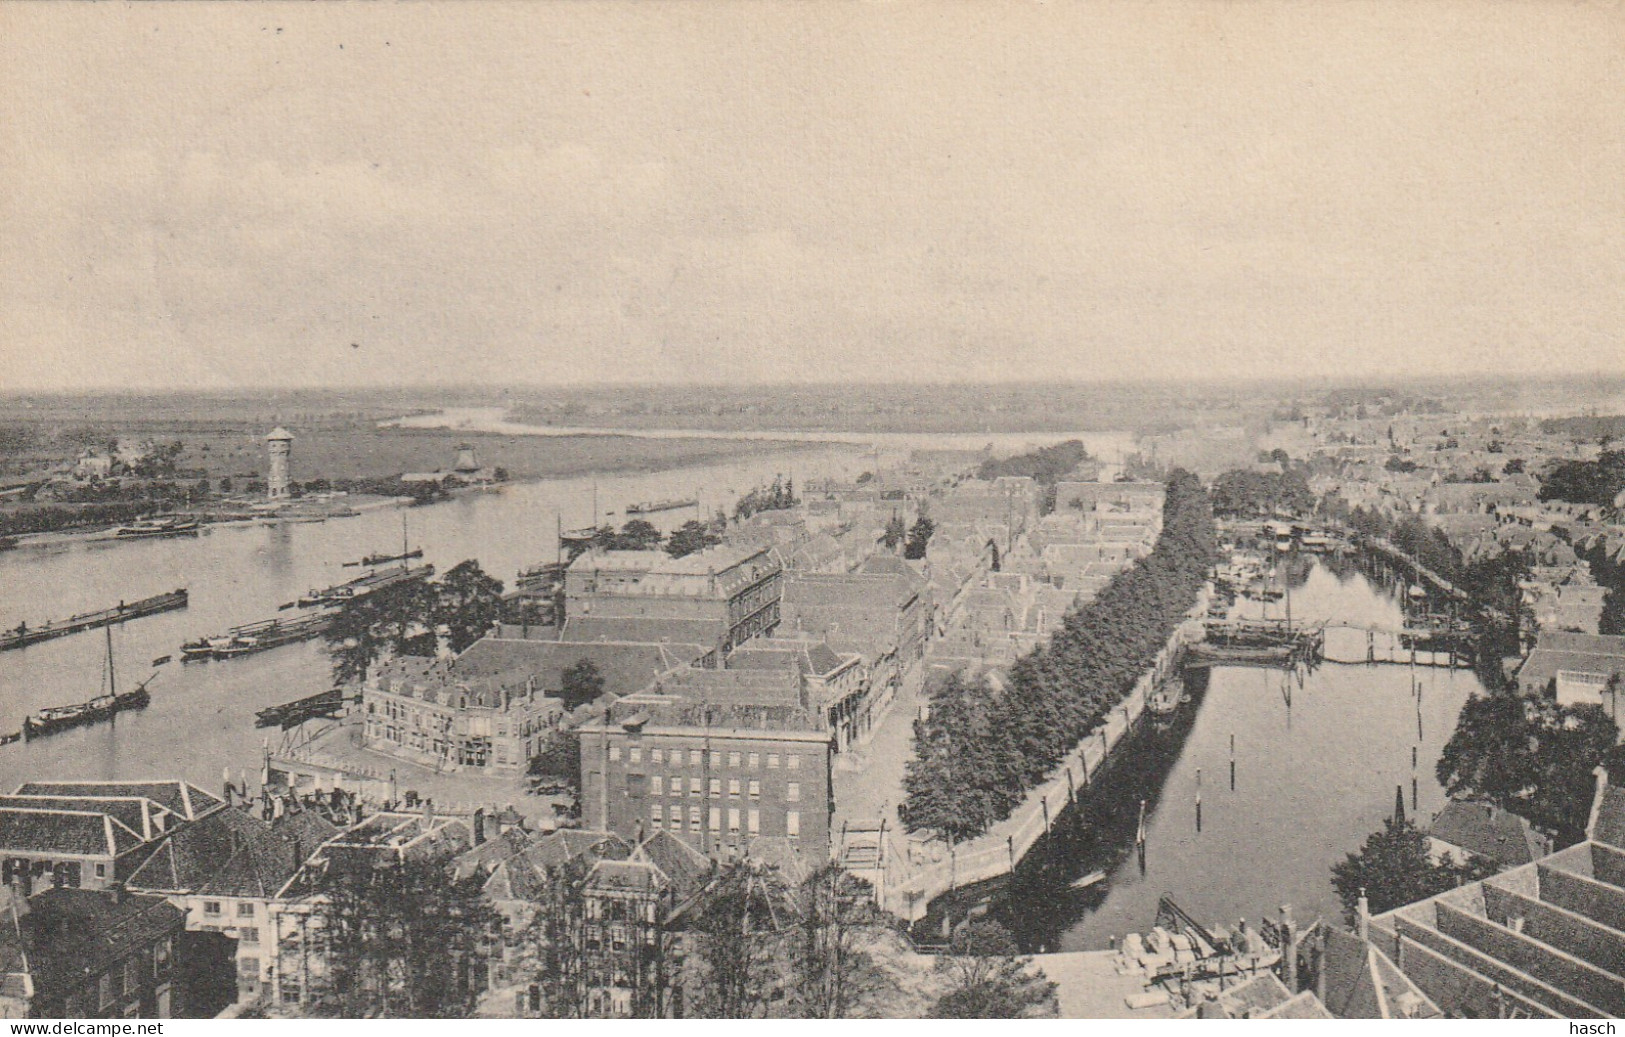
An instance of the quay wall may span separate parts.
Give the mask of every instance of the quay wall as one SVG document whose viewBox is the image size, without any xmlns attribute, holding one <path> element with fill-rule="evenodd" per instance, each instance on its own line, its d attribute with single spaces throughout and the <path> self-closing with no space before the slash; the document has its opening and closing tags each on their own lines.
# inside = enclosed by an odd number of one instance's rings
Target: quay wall
<svg viewBox="0 0 1625 1037">
<path fill-rule="evenodd" d="M 1047 780 L 1031 789 L 1021 804 L 986 834 L 950 849 L 942 859 L 911 866 L 905 857 L 892 853 L 881 870 L 878 897 L 882 908 L 911 924 L 925 918 L 933 900 L 953 890 L 1011 874 L 1106 766 L 1113 752 L 1145 714 L 1151 696 L 1175 666 L 1187 645 L 1199 640 L 1212 589 L 1205 584 L 1197 601 L 1149 667 L 1097 731 L 1078 743 L 1053 770 Z"/>
</svg>

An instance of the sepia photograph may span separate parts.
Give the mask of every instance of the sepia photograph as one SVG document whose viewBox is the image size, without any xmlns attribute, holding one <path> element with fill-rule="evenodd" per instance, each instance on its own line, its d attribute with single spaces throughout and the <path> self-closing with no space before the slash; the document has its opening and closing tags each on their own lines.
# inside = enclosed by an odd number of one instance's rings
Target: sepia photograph
<svg viewBox="0 0 1625 1037">
<path fill-rule="evenodd" d="M 249 1019 L 282 1031 L 359 1019 L 525 1021 L 1083 1019 L 1114 1033 L 1186 1019 L 1553 1020 L 1550 1032 L 1610 1033 L 1625 1009 L 1625 0 L 895 0 L 0 2 L 0 1013 L 13 1033 L 188 1034 Z"/>
</svg>

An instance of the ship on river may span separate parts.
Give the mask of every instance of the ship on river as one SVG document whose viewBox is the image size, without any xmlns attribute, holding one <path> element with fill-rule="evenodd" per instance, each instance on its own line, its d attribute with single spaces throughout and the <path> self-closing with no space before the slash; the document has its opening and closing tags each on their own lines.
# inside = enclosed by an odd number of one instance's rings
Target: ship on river
<svg viewBox="0 0 1625 1037">
<path fill-rule="evenodd" d="M 182 644 L 181 649 L 182 661 L 198 661 L 210 659 L 229 659 L 315 638 L 324 634 L 334 617 L 332 612 L 318 612 L 299 616 L 266 620 L 234 627 L 224 634 L 204 637 Z"/>
<path fill-rule="evenodd" d="M 424 580 L 434 575 L 435 570 L 433 565 L 412 566 L 404 565 L 375 571 L 349 581 L 323 589 L 314 589 L 299 598 L 297 603 L 299 607 L 337 606 L 347 603 L 388 588 L 409 582 Z"/>
<path fill-rule="evenodd" d="M 641 502 L 627 505 L 625 510 L 627 515 L 649 514 L 698 506 L 697 498 L 685 498 L 683 499 L 667 499 Z"/>
<path fill-rule="evenodd" d="M 121 602 L 116 606 L 88 613 L 79 614 L 60 621 L 49 621 L 37 627 L 20 624 L 15 628 L 0 633 L 0 650 L 17 649 L 40 642 L 133 619 L 188 607 L 188 591 L 182 588 L 129 603 Z"/>
<path fill-rule="evenodd" d="M 115 533 L 116 538 L 131 539 L 191 535 L 197 535 L 201 524 L 197 518 L 186 516 L 169 516 L 136 522 L 127 526 L 120 526 Z"/>
<path fill-rule="evenodd" d="M 147 687 L 152 678 L 142 682 L 132 691 L 118 693 L 112 649 L 110 626 L 107 631 L 106 691 L 88 701 L 71 705 L 44 708 L 24 720 L 21 733 L 24 740 L 30 740 L 76 727 L 112 719 L 117 713 L 128 710 L 145 708 L 151 702 Z"/>
</svg>

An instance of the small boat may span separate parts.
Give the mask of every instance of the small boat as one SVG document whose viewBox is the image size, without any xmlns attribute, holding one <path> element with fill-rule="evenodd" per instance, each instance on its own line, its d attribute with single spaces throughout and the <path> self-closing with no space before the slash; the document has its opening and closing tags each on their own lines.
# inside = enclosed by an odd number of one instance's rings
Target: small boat
<svg viewBox="0 0 1625 1037">
<path fill-rule="evenodd" d="M 14 549 L 18 546 L 19 541 L 17 537 L 13 536 L 0 536 L 0 551 L 6 551 Z"/>
<path fill-rule="evenodd" d="M 167 654 L 154 658 L 150 665 L 154 667 L 158 667 L 169 663 L 172 659 L 172 655 Z"/>
<path fill-rule="evenodd" d="M 172 516 L 137 522 L 117 529 L 115 536 L 122 539 L 128 539 L 185 535 L 197 535 L 201 523 L 195 518 L 180 516 Z"/>
<path fill-rule="evenodd" d="M 1107 874 L 1101 870 L 1096 870 L 1072 881 L 1069 885 L 1071 889 L 1087 889 L 1105 880 Z"/>
<path fill-rule="evenodd" d="M 0 745 L 6 745 L 21 741 L 23 738 L 23 733 L 19 731 L 7 734 L 0 735 Z"/>
<path fill-rule="evenodd" d="M 399 561 L 406 561 L 423 557 L 423 550 L 420 548 L 393 555 L 379 554 L 371 554 L 358 561 L 346 562 L 342 564 L 346 567 L 373 567 Z"/>
</svg>

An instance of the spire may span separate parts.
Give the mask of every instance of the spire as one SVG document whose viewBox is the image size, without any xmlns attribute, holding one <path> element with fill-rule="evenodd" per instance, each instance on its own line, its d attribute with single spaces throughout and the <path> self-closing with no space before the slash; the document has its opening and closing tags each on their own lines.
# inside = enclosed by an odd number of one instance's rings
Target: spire
<svg viewBox="0 0 1625 1037">
<path fill-rule="evenodd" d="M 1406 820 L 1406 816 L 1403 791 L 1403 785 L 1396 785 L 1396 793 L 1394 819 L 1397 823 L 1402 823 Z"/>
</svg>

